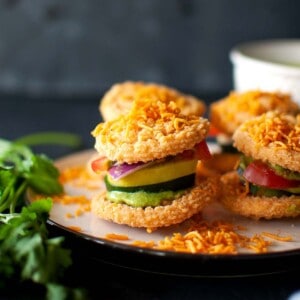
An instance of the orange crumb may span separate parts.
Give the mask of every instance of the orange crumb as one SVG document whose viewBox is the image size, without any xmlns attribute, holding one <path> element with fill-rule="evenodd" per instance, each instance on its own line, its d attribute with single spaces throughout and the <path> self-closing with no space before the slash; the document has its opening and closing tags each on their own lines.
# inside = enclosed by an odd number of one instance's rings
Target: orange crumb
<svg viewBox="0 0 300 300">
<path fill-rule="evenodd" d="M 133 242 L 132 245 L 135 246 L 146 248 L 153 248 L 155 247 L 155 243 L 154 241 L 150 241 L 146 242 L 147 241 L 141 241 L 137 240 Z"/>
<path fill-rule="evenodd" d="M 81 210 L 80 208 L 75 211 L 75 216 L 77 217 L 83 214 L 82 208 Z"/>
<path fill-rule="evenodd" d="M 77 226 L 68 226 L 69 229 L 79 232 L 82 231 L 81 227 Z"/>
<path fill-rule="evenodd" d="M 60 171 L 60 175 L 59 180 L 61 184 L 67 184 L 65 183 L 71 184 L 78 187 L 84 187 L 90 189 L 99 189 L 100 184 L 102 176 L 91 175 L 87 168 L 87 166 L 73 166 L 64 169 Z"/>
<path fill-rule="evenodd" d="M 220 221 L 215 221 L 210 223 L 203 220 L 202 221 L 200 216 L 195 216 L 191 221 L 190 226 L 186 233 L 175 232 L 171 236 L 167 236 L 156 243 L 152 241 L 148 242 L 144 241 L 134 241 L 131 245 L 147 248 L 159 250 L 181 252 L 196 254 L 196 253 L 209 254 L 238 254 L 242 248 L 257 253 L 265 253 L 272 244 L 270 241 L 264 239 L 264 236 L 283 242 L 290 241 L 292 237 L 283 237 L 270 233 L 263 232 L 250 237 L 243 235 L 238 232 L 240 230 L 246 230 L 245 226 L 236 226 L 230 222 Z"/>
<path fill-rule="evenodd" d="M 287 242 L 287 241 L 291 241 L 293 240 L 291 236 L 279 236 L 279 235 L 266 232 L 262 232 L 262 236 L 263 235 L 270 238 L 275 240 Z"/>
<path fill-rule="evenodd" d="M 73 218 L 74 216 L 74 215 L 70 213 L 67 213 L 65 214 L 66 218 Z"/>
<path fill-rule="evenodd" d="M 61 194 L 63 195 L 53 196 L 52 197 L 53 201 L 64 205 L 72 204 L 76 204 L 85 205 L 90 204 L 90 201 L 86 196 L 82 195 L 73 195 Z"/>
<path fill-rule="evenodd" d="M 127 235 L 123 235 L 111 233 L 107 234 L 106 234 L 105 238 L 107 239 L 114 240 L 120 240 L 124 241 L 129 240 L 128 236 Z"/>
</svg>

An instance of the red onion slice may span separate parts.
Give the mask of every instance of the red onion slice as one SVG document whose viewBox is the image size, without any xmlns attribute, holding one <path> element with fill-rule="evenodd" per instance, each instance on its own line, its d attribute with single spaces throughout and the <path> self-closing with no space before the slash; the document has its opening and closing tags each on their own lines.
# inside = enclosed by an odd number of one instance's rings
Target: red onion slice
<svg viewBox="0 0 300 300">
<path fill-rule="evenodd" d="M 123 164 L 118 164 L 111 167 L 108 171 L 108 172 L 110 175 L 114 180 L 118 180 L 126 176 L 146 167 L 156 162 L 154 161 L 153 161 L 145 163 L 141 162 L 130 164 L 125 163 Z"/>
</svg>

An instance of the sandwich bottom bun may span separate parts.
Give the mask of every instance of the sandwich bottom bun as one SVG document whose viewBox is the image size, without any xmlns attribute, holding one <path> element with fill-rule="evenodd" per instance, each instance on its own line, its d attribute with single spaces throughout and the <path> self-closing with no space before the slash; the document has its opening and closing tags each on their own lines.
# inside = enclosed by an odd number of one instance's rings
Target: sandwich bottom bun
<svg viewBox="0 0 300 300">
<path fill-rule="evenodd" d="M 216 200 L 219 192 L 216 178 L 209 178 L 203 181 L 193 188 L 186 191 L 186 193 L 179 198 L 169 201 L 164 205 L 154 207 L 138 208 L 129 206 L 125 204 L 119 204 L 111 202 L 105 198 L 106 193 L 105 191 L 92 199 L 91 209 L 94 214 L 100 218 L 120 224 L 124 224 L 133 227 L 143 227 L 149 230 L 154 230 L 160 227 L 164 227 L 180 223 L 198 213 L 209 203 Z"/>
<path fill-rule="evenodd" d="M 269 197 L 253 196 L 246 194 L 246 188 L 240 181 L 239 177 L 236 171 L 233 171 L 221 176 L 221 193 L 220 200 L 223 205 L 231 211 L 237 214 L 254 219 L 277 219 L 286 217 L 287 218 L 296 217 L 300 215 L 300 196 L 291 195 L 293 196 L 273 197 Z"/>
</svg>

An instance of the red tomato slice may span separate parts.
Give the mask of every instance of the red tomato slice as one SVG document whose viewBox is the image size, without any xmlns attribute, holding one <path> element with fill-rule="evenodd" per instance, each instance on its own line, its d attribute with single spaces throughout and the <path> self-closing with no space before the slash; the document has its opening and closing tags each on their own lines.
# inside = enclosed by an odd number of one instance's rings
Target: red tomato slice
<svg viewBox="0 0 300 300">
<path fill-rule="evenodd" d="M 300 186 L 300 180 L 290 180 L 280 176 L 273 171 L 268 165 L 260 161 L 255 161 L 250 163 L 244 171 L 243 175 L 245 179 L 251 183 L 256 184 L 254 185 L 262 186 L 274 189 L 284 189 L 298 187 Z"/>
<path fill-rule="evenodd" d="M 104 157 L 101 157 L 97 159 L 92 161 L 91 164 L 91 168 L 94 172 L 98 174 L 104 171 L 107 171 L 109 167 L 109 162 L 108 158 Z"/>
<path fill-rule="evenodd" d="M 211 158 L 212 156 L 210 152 L 209 148 L 205 140 L 202 140 L 200 143 L 195 146 L 195 158 L 199 160 L 207 160 Z"/>
<path fill-rule="evenodd" d="M 211 154 L 207 144 L 205 140 L 203 140 L 192 149 L 186 150 L 181 153 L 176 155 L 176 158 L 179 159 L 190 159 L 207 160 L 211 158 Z"/>
<path fill-rule="evenodd" d="M 214 137 L 220 134 L 221 132 L 221 131 L 212 125 L 210 125 L 210 127 L 208 135 L 212 137 Z"/>
<path fill-rule="evenodd" d="M 181 153 L 175 156 L 178 158 L 181 159 L 194 159 L 195 151 L 191 149 L 192 150 L 186 150 Z"/>
</svg>

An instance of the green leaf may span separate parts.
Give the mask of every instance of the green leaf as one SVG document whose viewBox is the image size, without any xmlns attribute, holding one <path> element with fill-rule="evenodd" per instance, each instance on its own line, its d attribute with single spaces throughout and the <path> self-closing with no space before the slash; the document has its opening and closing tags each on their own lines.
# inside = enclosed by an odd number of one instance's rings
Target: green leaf
<svg viewBox="0 0 300 300">
<path fill-rule="evenodd" d="M 3 212 L 8 209 L 11 205 L 15 205 L 15 197 L 14 199 L 15 191 L 15 187 L 17 179 L 12 170 L 2 169 L 0 169 L 0 213 Z"/>
<path fill-rule="evenodd" d="M 15 142 L 19 144 L 23 144 L 28 146 L 43 145 L 48 144 L 66 146 L 74 148 L 78 148 L 82 145 L 82 141 L 80 137 L 78 135 L 64 132 L 54 132 L 50 131 L 52 132 L 44 132 L 32 134 L 25 136 L 14 141 Z"/>
<path fill-rule="evenodd" d="M 23 207 L 21 213 L 15 215 L 5 223 L 0 224 L 0 246 L 1 260 L 8 262 L 2 267 L 6 274 L 11 274 L 10 265 L 19 267 L 21 271 L 21 278 L 25 280 L 31 280 L 37 283 L 44 284 L 51 282 L 55 282 L 62 275 L 64 270 L 72 264 L 71 255 L 71 251 L 62 247 L 64 237 L 48 238 L 48 232 L 46 226 L 46 221 L 52 205 L 52 200 L 48 198 L 35 201 L 27 207 Z"/>
<path fill-rule="evenodd" d="M 37 155 L 30 149 L 28 145 L 56 144 L 74 147 L 80 146 L 80 139 L 75 135 L 63 133 L 48 132 L 30 135 L 19 139 L 13 142 L 0 138 L 0 272 L 1 276 L 0 283 L 3 287 L 3 278 L 11 278 L 32 281 L 47 287 L 48 292 L 47 296 L 55 295 L 50 299 L 65 299 L 71 295 L 73 299 L 86 299 L 80 297 L 81 293 L 76 289 L 70 289 L 58 284 L 66 268 L 72 264 L 71 251 L 63 247 L 64 237 L 58 237 L 50 239 L 48 235 L 47 222 L 52 205 L 51 198 L 42 199 L 34 202 L 27 206 L 24 201 L 24 192 L 29 187 L 37 192 L 47 195 L 57 194 L 61 193 L 63 188 L 59 182 L 59 171 L 48 157 L 42 154 Z"/>
<path fill-rule="evenodd" d="M 27 168 L 23 175 L 28 181 L 29 186 L 33 188 L 36 191 L 47 195 L 58 194 L 64 190 L 58 180 L 59 176 L 59 172 L 53 164 L 50 159 L 49 159 L 44 155 L 36 155 L 31 158 L 30 163 Z"/>
<path fill-rule="evenodd" d="M 85 291 L 81 289 L 71 289 L 67 287 L 57 284 L 50 283 L 48 284 L 47 285 L 47 299 L 52 300 L 52 299 L 59 300 L 68 300 L 66 299 L 75 300 L 84 300 L 88 299 L 87 295 Z"/>
</svg>

